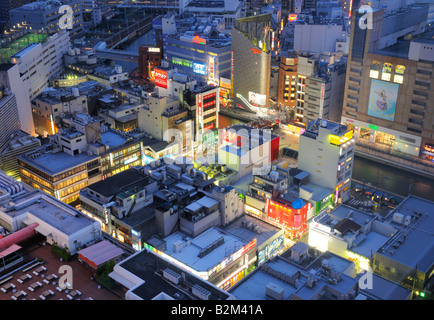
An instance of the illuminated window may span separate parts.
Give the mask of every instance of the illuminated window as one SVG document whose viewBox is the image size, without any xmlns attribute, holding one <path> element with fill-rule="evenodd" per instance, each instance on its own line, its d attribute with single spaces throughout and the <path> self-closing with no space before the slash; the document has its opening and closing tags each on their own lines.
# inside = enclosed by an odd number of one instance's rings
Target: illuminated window
<svg viewBox="0 0 434 320">
<path fill-rule="evenodd" d="M 380 66 L 380 62 L 375 60 L 371 62 L 370 75 L 371 79 L 372 78 L 378 79 L 379 75 Z"/>
<path fill-rule="evenodd" d="M 401 75 L 399 75 L 395 74 L 394 78 L 394 82 L 397 83 L 402 84 L 404 79 L 405 78 Z"/>
<path fill-rule="evenodd" d="M 392 69 L 393 65 L 389 63 L 384 63 L 382 71 L 382 74 L 381 79 L 385 81 L 390 81 L 391 79 Z"/>
<path fill-rule="evenodd" d="M 405 66 L 399 65 L 397 65 L 395 69 L 395 71 L 394 82 L 397 83 L 402 84 L 404 79 L 404 76 L 403 76 L 405 72 Z"/>
</svg>

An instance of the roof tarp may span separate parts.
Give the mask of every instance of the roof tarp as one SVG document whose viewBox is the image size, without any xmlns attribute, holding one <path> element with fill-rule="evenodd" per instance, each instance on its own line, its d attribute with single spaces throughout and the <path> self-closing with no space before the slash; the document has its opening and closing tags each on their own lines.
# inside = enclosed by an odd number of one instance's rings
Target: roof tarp
<svg viewBox="0 0 434 320">
<path fill-rule="evenodd" d="M 121 255 L 125 252 L 120 248 L 106 240 L 105 240 L 82 250 L 78 251 L 79 257 L 82 260 L 86 262 L 93 267 L 96 268 L 104 263 Z"/>
</svg>

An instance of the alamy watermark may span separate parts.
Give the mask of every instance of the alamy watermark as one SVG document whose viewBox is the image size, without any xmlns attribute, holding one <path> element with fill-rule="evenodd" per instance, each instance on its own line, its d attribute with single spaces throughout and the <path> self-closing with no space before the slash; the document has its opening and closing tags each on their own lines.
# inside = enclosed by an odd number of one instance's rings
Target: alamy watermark
<svg viewBox="0 0 434 320">
<path fill-rule="evenodd" d="M 369 5 L 363 5 L 358 9 L 358 13 L 363 16 L 361 16 L 358 23 L 358 27 L 363 30 L 368 29 L 372 30 L 373 28 L 373 10 L 371 6 Z"/>
<path fill-rule="evenodd" d="M 59 268 L 58 273 L 63 275 L 59 278 L 58 285 L 60 289 L 64 290 L 73 288 L 73 271 L 71 266 L 67 265 L 61 265 Z"/>
<path fill-rule="evenodd" d="M 67 5 L 62 5 L 59 9 L 58 13 L 61 14 L 63 14 L 59 20 L 59 28 L 63 30 L 64 29 L 70 30 L 73 29 L 73 10 L 71 6 Z"/>
<path fill-rule="evenodd" d="M 277 137 L 272 134 L 270 129 L 242 128 L 237 130 L 229 128 L 230 129 L 218 129 L 217 134 L 219 141 L 217 143 L 219 151 L 216 151 L 216 146 L 211 143 L 204 141 L 204 137 L 208 134 L 214 134 L 211 130 L 207 130 L 202 134 L 198 134 L 196 138 L 197 147 L 190 146 L 196 156 L 193 157 L 208 165 L 239 165 L 245 167 L 253 165 L 253 173 L 259 175 L 266 175 L 271 169 L 270 161 L 271 141 Z M 176 150 L 177 149 L 182 150 L 185 143 L 190 145 L 191 141 L 184 141 L 183 132 L 177 129 L 169 129 L 164 132 L 163 136 L 163 140 L 172 142 L 165 148 Z M 185 160 L 181 157 L 176 157 L 173 163 L 181 164 Z M 219 156 L 218 152 L 224 152 L 224 155 Z M 227 144 L 227 150 L 220 150 L 226 147 Z"/>
</svg>

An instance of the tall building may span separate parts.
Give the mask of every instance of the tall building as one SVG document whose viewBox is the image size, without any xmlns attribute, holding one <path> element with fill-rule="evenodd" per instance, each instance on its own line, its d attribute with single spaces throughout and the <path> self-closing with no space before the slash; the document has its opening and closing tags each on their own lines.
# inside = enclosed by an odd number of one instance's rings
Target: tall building
<svg viewBox="0 0 434 320">
<path fill-rule="evenodd" d="M 279 70 L 278 83 L 278 97 L 277 102 L 278 106 L 287 110 L 295 108 L 296 102 L 296 95 L 297 73 L 297 63 L 298 57 L 296 54 L 285 51 L 281 53 L 280 58 Z"/>
<path fill-rule="evenodd" d="M 270 45 L 271 41 L 270 29 L 272 13 L 237 19 L 231 32 L 232 38 L 231 76 L 232 86 L 232 96 L 239 107 L 251 110 L 255 112 L 257 107 L 268 107 L 269 103 L 270 89 L 271 59 Z"/>
<path fill-rule="evenodd" d="M 223 22 L 222 18 L 208 19 L 204 21 L 192 18 L 185 21 L 179 21 L 175 29 L 164 32 L 169 32 L 163 41 L 163 45 L 164 59 L 181 72 L 194 78 L 201 82 L 211 84 L 218 85 L 220 77 L 229 77 L 231 64 L 231 35 L 227 33 L 223 33 L 219 27 Z"/>
<path fill-rule="evenodd" d="M 224 29 L 226 32 L 230 32 L 235 20 L 243 16 L 243 8 L 245 1 L 243 0 L 226 0 L 213 2 L 211 3 L 206 1 L 196 0 L 192 0 L 187 4 L 185 8 L 185 12 L 192 13 L 196 16 L 200 17 L 204 17 L 208 18 L 210 15 L 224 19 Z"/>
<path fill-rule="evenodd" d="M 9 90 L 11 89 L 5 90 L 4 85 L 0 92 L 0 152 L 4 149 L 10 140 L 12 136 L 19 132 L 21 129 L 17 103 L 15 95 Z"/>
<path fill-rule="evenodd" d="M 10 27 L 10 19 L 9 12 L 14 9 L 22 6 L 31 2 L 33 2 L 33 0 L 1 0 L 0 3 L 0 32 L 3 32 L 5 29 Z"/>
<path fill-rule="evenodd" d="M 340 54 L 326 55 L 316 55 L 309 53 L 307 54 L 302 54 L 298 56 L 297 74 L 297 84 L 295 94 L 296 98 L 295 119 L 306 124 L 315 119 L 321 118 L 339 122 L 342 110 L 346 64 L 345 59 Z"/>
<path fill-rule="evenodd" d="M 318 119 L 309 123 L 304 133 L 300 135 L 298 165 L 298 169 L 308 172 L 310 174 L 309 181 L 322 187 L 334 190 L 334 199 L 335 203 L 345 202 L 349 197 L 354 157 L 354 147 L 353 130 L 344 125 L 322 119 Z"/>
<path fill-rule="evenodd" d="M 14 25 L 20 24 L 29 27 L 34 31 L 41 31 L 49 33 L 56 33 L 63 29 L 70 30 L 71 37 L 81 34 L 83 31 L 83 20 L 80 0 L 43 0 L 23 5 L 23 6 L 10 11 L 10 16 L 11 24 Z M 65 10 L 61 11 L 62 6 L 69 6 L 70 11 Z M 69 12 L 72 12 L 72 17 L 69 16 Z"/>
<path fill-rule="evenodd" d="M 434 60 L 432 52 L 434 45 L 432 38 L 434 32 L 426 26 L 428 5 L 419 4 L 408 7 L 405 11 L 390 11 L 386 16 L 383 10 L 373 11 L 373 29 L 359 28 L 360 14 L 354 12 L 352 22 L 353 27 L 348 61 L 343 110 L 341 122 L 352 127 L 357 141 L 357 150 L 370 157 L 383 159 L 425 172 L 434 173 L 433 167 L 421 159 L 425 158 L 430 161 L 434 158 L 433 148 L 434 144 L 434 123 L 431 117 L 433 110 L 433 76 Z M 399 28 L 394 22 L 400 21 Z"/>
<path fill-rule="evenodd" d="M 0 72 L 1 83 L 15 94 L 17 102 L 21 126 L 22 130 L 32 135 L 35 135 L 34 126 L 32 116 L 31 100 L 41 93 L 48 85 L 50 78 L 58 76 L 63 69 L 63 54 L 69 49 L 69 36 L 68 32 L 63 31 L 50 35 L 37 33 L 27 33 L 15 39 L 5 47 L 5 54 L 2 56 Z M 25 43 L 25 47 L 20 46 Z"/>
<path fill-rule="evenodd" d="M 138 61 L 139 70 L 138 70 L 141 77 L 145 79 L 154 80 L 153 73 L 155 67 L 161 66 L 162 54 L 162 48 L 155 46 L 147 45 L 143 45 L 139 47 L 139 63 Z"/>
</svg>

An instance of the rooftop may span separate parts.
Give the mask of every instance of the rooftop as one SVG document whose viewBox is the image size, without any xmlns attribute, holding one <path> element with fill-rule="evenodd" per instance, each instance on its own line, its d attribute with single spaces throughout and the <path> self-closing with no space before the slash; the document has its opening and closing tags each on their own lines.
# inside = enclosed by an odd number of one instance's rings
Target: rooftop
<svg viewBox="0 0 434 320">
<path fill-rule="evenodd" d="M 331 227 L 332 229 L 338 227 L 342 232 L 354 230 L 358 229 L 364 226 L 368 223 L 375 219 L 375 216 L 345 205 L 340 205 L 329 213 L 326 212 L 322 213 L 315 218 L 315 222 Z"/>
<path fill-rule="evenodd" d="M 256 238 L 258 248 L 262 244 L 266 242 L 271 238 L 282 231 L 282 229 L 276 227 L 252 216 L 246 214 L 236 220 L 226 227 L 223 230 L 233 235 L 242 239 L 247 242 L 249 242 Z"/>
<path fill-rule="evenodd" d="M 287 282 L 282 280 L 278 277 L 274 276 L 271 272 L 266 272 L 264 266 L 265 265 L 271 269 L 290 277 L 301 271 L 297 266 L 282 258 L 277 257 L 267 262 L 238 284 L 228 291 L 238 300 L 268 300 L 265 294 L 266 292 L 265 288 L 269 285 L 272 284 L 283 291 L 283 300 L 289 300 L 297 290 L 297 288 Z M 303 286 L 306 282 L 306 278 L 299 278 L 298 287 Z"/>
<path fill-rule="evenodd" d="M 17 157 L 27 162 L 33 166 L 51 175 L 54 175 L 73 168 L 84 164 L 99 157 L 95 155 L 87 155 L 87 153 L 81 153 L 74 156 L 70 155 L 66 153 L 62 152 L 53 153 L 52 151 L 46 151 L 40 150 L 38 151 L 33 151 L 26 154 Z"/>
<path fill-rule="evenodd" d="M 412 268 L 416 268 L 422 272 L 428 272 L 433 265 L 434 249 L 434 202 L 411 195 L 402 201 L 391 215 L 398 213 L 409 218 L 410 223 L 407 225 L 395 222 L 391 219 L 390 223 L 399 230 L 379 249 L 377 253 L 399 262 Z"/>
<path fill-rule="evenodd" d="M 180 252 L 174 252 L 174 245 L 180 242 L 184 243 L 185 235 L 180 232 L 176 232 L 164 239 L 167 245 L 166 248 L 165 253 L 177 260 L 200 272 L 206 272 L 216 266 L 226 258 L 247 244 L 248 242 L 240 238 L 222 230 L 214 227 L 208 229 L 196 237 L 190 240 L 191 241 L 190 245 L 184 245 Z M 220 239 L 223 239 L 222 243 L 204 256 L 200 257 L 199 253 Z"/>
<path fill-rule="evenodd" d="M 128 141 L 124 137 L 117 133 L 112 131 L 107 131 L 101 134 L 101 143 L 111 148 L 113 148 L 123 144 Z"/>
<path fill-rule="evenodd" d="M 93 191 L 106 197 L 110 197 L 118 194 L 134 187 L 143 187 L 149 185 L 155 181 L 147 175 L 142 174 L 135 168 L 131 168 L 126 170 L 104 180 L 99 181 L 88 186 L 87 188 Z"/>
<path fill-rule="evenodd" d="M 95 221 L 68 205 L 48 195 L 40 190 L 36 190 L 18 197 L 14 198 L 12 206 L 10 202 L 8 205 L 4 204 L 0 205 L 0 209 L 8 215 L 15 218 L 20 216 L 29 214 L 44 222 L 67 235 L 71 235 L 96 222 Z"/>
<path fill-rule="evenodd" d="M 146 249 L 133 255 L 119 263 L 121 269 L 122 275 L 117 275 L 117 277 L 131 274 L 138 281 L 144 281 L 132 289 L 132 293 L 145 300 L 150 300 L 163 292 L 174 299 L 181 300 L 197 300 L 198 298 L 193 295 L 190 289 L 186 290 L 182 283 L 177 286 L 173 282 L 165 280 L 163 274 L 165 270 L 170 269 L 179 274 L 184 273 L 189 283 L 190 287 L 194 285 L 199 285 L 203 288 L 211 293 L 211 300 L 223 300 L 232 299 L 231 295 L 227 293 L 208 282 L 203 280 L 197 276 L 178 266 L 169 262 L 168 260 L 162 257 L 156 252 L 151 252 Z"/>
</svg>

